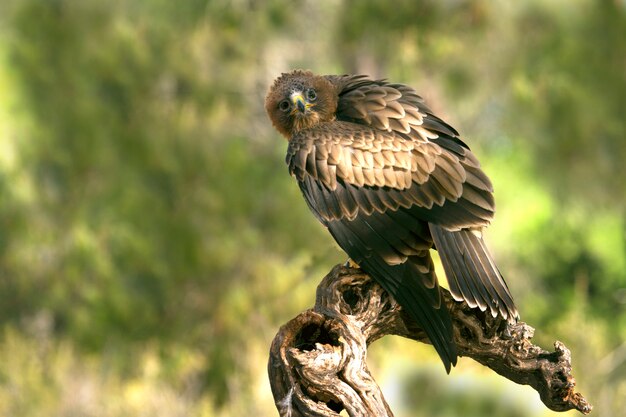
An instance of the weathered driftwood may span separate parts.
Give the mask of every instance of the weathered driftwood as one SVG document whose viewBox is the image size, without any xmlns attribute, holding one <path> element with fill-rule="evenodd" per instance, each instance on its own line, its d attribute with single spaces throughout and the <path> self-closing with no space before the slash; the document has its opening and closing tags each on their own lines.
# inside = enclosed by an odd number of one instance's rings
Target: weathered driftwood
<svg viewBox="0 0 626 417">
<path fill-rule="evenodd" d="M 276 405 L 281 416 L 337 416 L 344 408 L 350 416 L 389 416 L 393 415 L 375 381 L 367 369 L 366 361 L 367 345 L 386 335 L 398 335 L 429 344 L 426 334 L 404 313 L 399 305 L 377 284 L 360 270 L 337 265 L 318 286 L 315 307 L 300 314 L 282 327 L 272 343 L 268 368 L 271 385 Z M 522 322 L 513 325 L 469 307 L 464 303 L 454 301 L 447 290 L 442 291 L 454 323 L 454 336 L 460 355 L 470 357 L 516 383 L 530 385 L 538 392 L 545 405 L 554 411 L 578 410 L 585 414 L 591 412 L 591 406 L 582 395 L 574 391 L 575 381 L 571 374 L 571 352 L 560 342 L 555 342 L 555 352 L 548 352 L 532 344 L 533 328 Z"/>
</svg>

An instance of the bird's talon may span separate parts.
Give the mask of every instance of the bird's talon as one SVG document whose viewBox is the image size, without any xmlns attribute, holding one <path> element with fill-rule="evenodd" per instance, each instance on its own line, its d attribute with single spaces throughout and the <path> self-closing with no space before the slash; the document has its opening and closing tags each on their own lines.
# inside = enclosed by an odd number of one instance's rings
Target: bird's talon
<svg viewBox="0 0 626 417">
<path fill-rule="evenodd" d="M 349 257 L 345 263 L 344 262 L 344 267 L 358 269 L 360 269 L 360 266 L 350 258 Z"/>
</svg>

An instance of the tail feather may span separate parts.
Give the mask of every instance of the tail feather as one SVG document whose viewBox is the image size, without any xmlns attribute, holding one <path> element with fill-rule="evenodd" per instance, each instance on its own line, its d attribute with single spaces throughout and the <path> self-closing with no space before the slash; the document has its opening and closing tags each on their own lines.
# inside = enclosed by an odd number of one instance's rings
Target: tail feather
<svg viewBox="0 0 626 417">
<path fill-rule="evenodd" d="M 457 361 L 457 348 L 453 338 L 452 321 L 445 305 L 442 300 L 439 285 L 428 287 L 423 283 L 433 281 L 428 277 L 424 278 L 424 271 L 423 258 L 416 256 L 410 256 L 405 263 L 391 265 L 378 255 L 369 250 L 353 229 L 357 227 L 364 227 L 356 220 L 349 223 L 335 222 L 328 224 L 329 231 L 351 258 L 358 263 L 360 267 L 380 284 L 407 312 L 424 330 L 441 358 L 448 374 Z"/>
<path fill-rule="evenodd" d="M 372 257 L 359 265 L 378 282 L 407 312 L 424 330 L 441 358 L 448 373 L 457 362 L 457 348 L 453 340 L 452 321 L 445 305 L 442 301 L 439 287 L 425 288 L 422 283 L 422 279 L 417 272 L 416 268 L 411 261 L 398 265 L 390 265 L 377 257 Z"/>
<path fill-rule="evenodd" d="M 440 255 L 453 297 L 458 301 L 465 300 L 471 308 L 478 307 L 482 311 L 489 310 L 494 317 L 499 315 L 510 321 L 516 320 L 519 316 L 508 287 L 491 256 L 482 238 L 470 230 L 449 231 L 438 225 L 430 224 L 430 229 L 437 249 Z"/>
</svg>

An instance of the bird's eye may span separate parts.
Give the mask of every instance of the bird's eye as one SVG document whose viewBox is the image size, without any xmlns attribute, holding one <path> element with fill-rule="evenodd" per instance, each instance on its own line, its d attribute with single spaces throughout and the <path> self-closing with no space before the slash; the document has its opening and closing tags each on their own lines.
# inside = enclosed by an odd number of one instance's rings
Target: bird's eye
<svg viewBox="0 0 626 417">
<path fill-rule="evenodd" d="M 306 96 L 309 101 L 314 101 L 317 99 L 317 95 L 314 89 L 308 89 L 306 92 Z"/>
<path fill-rule="evenodd" d="M 290 103 L 288 100 L 284 100 L 279 103 L 279 108 L 280 110 L 285 112 L 289 110 L 290 108 Z"/>
</svg>

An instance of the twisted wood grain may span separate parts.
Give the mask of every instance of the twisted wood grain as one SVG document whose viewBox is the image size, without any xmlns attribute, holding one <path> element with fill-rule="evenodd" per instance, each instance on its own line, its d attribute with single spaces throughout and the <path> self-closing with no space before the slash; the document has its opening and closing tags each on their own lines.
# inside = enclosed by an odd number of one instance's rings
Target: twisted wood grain
<svg viewBox="0 0 626 417">
<path fill-rule="evenodd" d="M 281 327 L 271 346 L 268 368 L 271 386 L 277 408 L 281 416 L 338 416 L 344 408 L 349 416 L 394 416 L 366 365 L 367 345 L 386 335 L 398 335 L 429 344 L 426 334 L 378 284 L 360 270 L 339 265 L 334 267 L 318 286 L 315 307 L 299 315 Z M 546 406 L 555 411 L 577 410 L 588 415 L 592 407 L 580 393 L 575 392 L 575 381 L 571 374 L 571 353 L 559 340 L 554 343 L 555 351 L 549 352 L 532 344 L 533 328 L 522 322 L 512 324 L 453 300 L 447 290 L 442 291 L 454 323 L 454 336 L 460 355 L 471 358 L 518 384 L 529 385 L 535 389 Z"/>
</svg>

